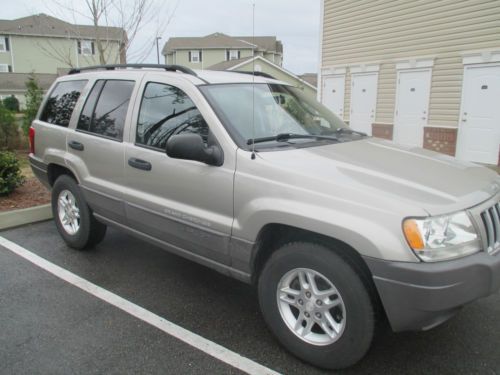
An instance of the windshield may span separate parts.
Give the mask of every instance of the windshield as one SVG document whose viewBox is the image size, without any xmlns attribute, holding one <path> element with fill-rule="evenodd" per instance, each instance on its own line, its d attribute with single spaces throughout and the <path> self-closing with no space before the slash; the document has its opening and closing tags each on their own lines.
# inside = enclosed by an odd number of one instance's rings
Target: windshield
<svg viewBox="0 0 500 375">
<path fill-rule="evenodd" d="M 227 84 L 207 85 L 200 88 L 225 124 L 231 134 L 240 147 L 248 149 L 254 138 L 259 147 L 276 147 L 276 142 L 284 142 L 288 145 L 307 144 L 337 140 L 336 135 L 343 133 L 343 142 L 349 133 L 353 139 L 353 134 L 349 132 L 339 131 L 339 129 L 349 129 L 340 119 L 324 106 L 311 97 L 303 93 L 300 89 L 278 84 Z M 358 132 L 357 139 L 361 136 Z"/>
</svg>

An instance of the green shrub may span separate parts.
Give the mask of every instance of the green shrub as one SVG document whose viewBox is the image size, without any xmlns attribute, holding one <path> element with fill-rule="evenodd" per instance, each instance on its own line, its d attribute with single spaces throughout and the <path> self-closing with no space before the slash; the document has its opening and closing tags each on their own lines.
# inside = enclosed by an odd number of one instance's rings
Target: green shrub
<svg viewBox="0 0 500 375">
<path fill-rule="evenodd" d="M 20 144 L 20 139 L 19 135 L 18 126 L 16 123 L 15 118 L 13 113 L 7 109 L 0 103 L 0 150 L 5 149 L 11 150 L 18 147 Z"/>
<path fill-rule="evenodd" d="M 24 116 L 23 123 L 22 127 L 25 135 L 27 135 L 32 122 L 35 118 L 43 98 L 43 92 L 38 83 L 35 77 L 32 75 L 25 84 L 27 89 L 26 94 L 26 108 L 24 112 Z"/>
<path fill-rule="evenodd" d="M 13 112 L 18 113 L 20 108 L 19 107 L 19 100 L 13 95 L 10 96 L 3 99 L 3 104 L 5 108 Z"/>
<path fill-rule="evenodd" d="M 7 195 L 11 193 L 16 187 L 21 186 L 24 182 L 24 178 L 21 174 L 19 162 L 16 156 L 13 152 L 5 151 L 0 151 L 0 196 Z"/>
</svg>

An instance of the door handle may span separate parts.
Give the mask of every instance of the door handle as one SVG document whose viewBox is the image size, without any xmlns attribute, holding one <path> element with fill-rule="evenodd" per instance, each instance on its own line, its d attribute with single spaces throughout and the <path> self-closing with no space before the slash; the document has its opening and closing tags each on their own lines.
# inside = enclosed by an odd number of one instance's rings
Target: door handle
<svg viewBox="0 0 500 375">
<path fill-rule="evenodd" d="M 140 159 L 134 158 L 130 158 L 128 161 L 129 166 L 139 169 L 147 171 L 150 171 L 152 168 L 152 166 L 150 162 Z"/>
<path fill-rule="evenodd" d="M 73 149 L 80 151 L 83 151 L 84 149 L 84 145 L 82 143 L 75 141 L 70 141 L 69 143 L 68 141 L 68 146 Z"/>
</svg>

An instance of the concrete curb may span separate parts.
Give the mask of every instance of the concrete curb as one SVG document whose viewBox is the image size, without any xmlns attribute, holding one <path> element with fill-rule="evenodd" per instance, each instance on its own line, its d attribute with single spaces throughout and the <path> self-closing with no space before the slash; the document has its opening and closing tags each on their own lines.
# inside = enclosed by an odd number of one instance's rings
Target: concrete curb
<svg viewBox="0 0 500 375">
<path fill-rule="evenodd" d="M 51 204 L 47 204 L 23 209 L 19 209 L 0 213 L 0 230 L 6 229 L 23 225 L 51 219 L 52 217 Z"/>
</svg>

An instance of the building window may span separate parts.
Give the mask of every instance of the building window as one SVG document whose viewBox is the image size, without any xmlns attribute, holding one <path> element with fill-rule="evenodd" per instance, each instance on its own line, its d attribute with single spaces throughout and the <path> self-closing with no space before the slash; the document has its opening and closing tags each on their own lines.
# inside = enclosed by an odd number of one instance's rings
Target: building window
<svg viewBox="0 0 500 375">
<path fill-rule="evenodd" d="M 0 36 L 0 52 L 5 52 L 9 51 L 9 41 L 8 37 L 2 36 Z"/>
<path fill-rule="evenodd" d="M 240 51 L 238 50 L 226 50 L 226 60 L 235 60 L 240 59 L 241 55 Z"/>
<path fill-rule="evenodd" d="M 83 41 L 78 41 L 78 54 L 83 55 L 94 55 L 95 53 L 95 51 L 94 42 L 89 40 L 81 40 Z"/>
<path fill-rule="evenodd" d="M 196 63 L 198 63 L 202 61 L 202 54 L 200 50 L 191 50 L 193 51 L 189 51 L 189 62 Z"/>
<path fill-rule="evenodd" d="M 0 73 L 5 73 L 12 72 L 11 66 L 7 64 L 0 64 Z"/>
</svg>

